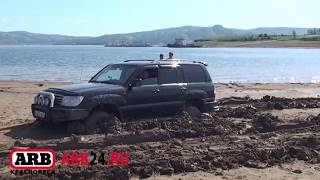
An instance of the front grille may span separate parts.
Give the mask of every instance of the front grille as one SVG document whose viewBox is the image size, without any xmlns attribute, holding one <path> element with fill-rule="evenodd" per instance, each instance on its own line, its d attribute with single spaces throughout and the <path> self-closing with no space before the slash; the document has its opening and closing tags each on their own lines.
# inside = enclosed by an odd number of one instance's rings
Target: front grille
<svg viewBox="0 0 320 180">
<path fill-rule="evenodd" d="M 54 94 L 55 98 L 54 105 L 60 105 L 62 101 L 63 97 L 63 96 L 58 94 Z"/>
</svg>

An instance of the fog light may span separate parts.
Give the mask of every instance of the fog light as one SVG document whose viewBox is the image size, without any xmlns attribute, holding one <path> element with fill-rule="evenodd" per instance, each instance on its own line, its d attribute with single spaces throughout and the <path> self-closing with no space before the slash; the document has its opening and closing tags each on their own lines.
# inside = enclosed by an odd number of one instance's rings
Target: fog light
<svg viewBox="0 0 320 180">
<path fill-rule="evenodd" d="M 44 97 L 40 96 L 40 105 L 42 105 L 43 107 L 44 103 Z"/>
<path fill-rule="evenodd" d="M 34 99 L 34 104 L 38 104 L 38 96 L 35 96 Z"/>
<path fill-rule="evenodd" d="M 50 101 L 48 98 L 44 98 L 44 105 L 47 106 L 49 105 Z"/>
</svg>

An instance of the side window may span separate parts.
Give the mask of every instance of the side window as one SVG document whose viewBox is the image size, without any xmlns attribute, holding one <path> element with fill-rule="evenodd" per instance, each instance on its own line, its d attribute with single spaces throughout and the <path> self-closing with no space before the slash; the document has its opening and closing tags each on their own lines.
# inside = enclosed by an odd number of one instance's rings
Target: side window
<svg viewBox="0 0 320 180">
<path fill-rule="evenodd" d="M 197 65 L 183 65 L 183 69 L 184 75 L 186 82 L 190 83 L 197 82 L 206 82 L 206 76 L 204 72 L 204 71 L 201 66 Z"/>
<path fill-rule="evenodd" d="M 159 79 L 161 84 L 165 84 L 178 83 L 178 79 L 177 70 L 176 68 L 160 68 L 160 72 Z"/>
<path fill-rule="evenodd" d="M 141 81 L 141 85 L 149 85 L 158 84 L 158 69 L 152 68 L 148 69 L 144 69 L 140 75 L 139 74 L 139 78 L 143 81 Z"/>
<path fill-rule="evenodd" d="M 120 79 L 122 74 L 122 69 L 118 68 L 114 68 L 112 69 L 108 69 L 108 71 L 105 71 L 105 73 L 97 78 L 98 81 L 114 81 L 112 80 L 118 81 L 122 79 Z"/>
<path fill-rule="evenodd" d="M 178 78 L 178 83 L 184 83 L 184 78 L 182 68 L 178 68 L 177 70 Z"/>
</svg>

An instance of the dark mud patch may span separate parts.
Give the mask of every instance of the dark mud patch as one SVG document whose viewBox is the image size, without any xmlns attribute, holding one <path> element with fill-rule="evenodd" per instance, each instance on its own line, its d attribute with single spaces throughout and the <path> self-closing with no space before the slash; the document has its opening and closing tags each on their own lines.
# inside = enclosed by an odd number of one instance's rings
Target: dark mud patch
<svg viewBox="0 0 320 180">
<path fill-rule="evenodd" d="M 279 110 L 293 108 L 320 108 L 320 98 L 288 98 L 269 96 L 267 95 L 260 99 L 252 99 L 248 97 L 236 97 L 226 98 L 220 99 L 218 104 L 221 106 L 226 106 L 239 105 L 243 104 L 250 105 L 260 110 L 270 110 L 275 109 Z"/>
<path fill-rule="evenodd" d="M 66 133 L 66 129 L 64 125 L 62 124 L 55 124 L 50 127 L 44 127 L 39 123 L 34 122 L 34 123 L 25 124 L 23 125 L 11 128 L 11 130 L 4 134 L 15 139 L 27 139 L 40 140 L 44 140 L 57 139 L 65 137 L 70 136 L 70 134 Z"/>
<path fill-rule="evenodd" d="M 279 123 L 280 121 L 277 117 L 270 114 L 264 114 L 260 115 L 256 118 L 253 121 L 253 127 L 259 132 L 264 133 L 262 132 L 267 132 L 274 131 Z"/>
<path fill-rule="evenodd" d="M 249 106 L 232 107 L 228 106 L 219 108 L 219 110 L 210 114 L 212 114 L 212 116 L 216 116 L 226 118 L 230 117 L 237 118 L 246 118 L 251 119 L 256 117 L 258 112 L 256 108 L 252 106 L 248 105 Z"/>
</svg>

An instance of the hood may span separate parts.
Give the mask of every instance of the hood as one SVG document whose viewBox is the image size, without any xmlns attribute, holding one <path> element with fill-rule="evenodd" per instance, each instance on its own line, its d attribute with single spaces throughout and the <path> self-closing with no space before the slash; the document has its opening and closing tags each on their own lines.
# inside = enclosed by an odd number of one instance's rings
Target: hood
<svg viewBox="0 0 320 180">
<path fill-rule="evenodd" d="M 119 85 L 110 84 L 102 83 L 98 83 L 86 82 L 88 83 L 75 84 L 60 86 L 62 87 L 52 88 L 51 88 L 46 91 L 55 92 L 60 94 L 79 95 L 93 94 L 97 95 L 103 93 L 110 93 L 118 91 L 123 91 L 124 89 L 125 88 Z"/>
</svg>

